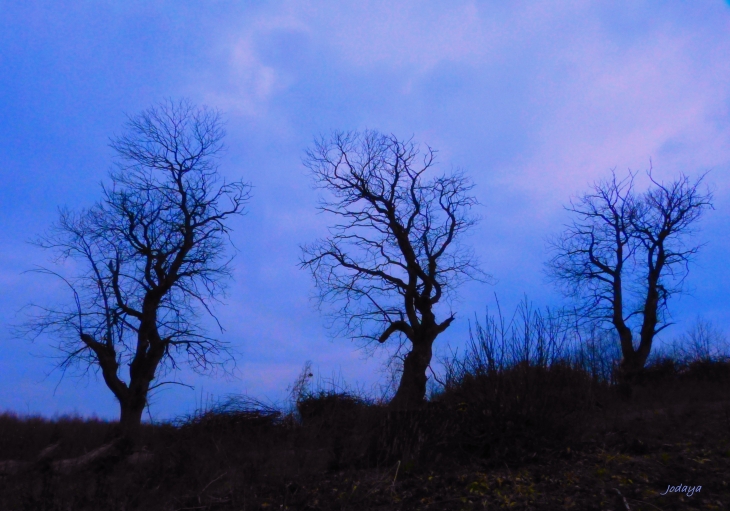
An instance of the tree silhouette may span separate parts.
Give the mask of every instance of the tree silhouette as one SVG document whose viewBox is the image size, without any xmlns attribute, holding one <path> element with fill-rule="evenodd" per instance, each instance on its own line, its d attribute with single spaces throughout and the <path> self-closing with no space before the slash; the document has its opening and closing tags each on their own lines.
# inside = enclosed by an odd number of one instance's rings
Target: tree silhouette
<svg viewBox="0 0 730 511">
<path fill-rule="evenodd" d="M 654 337 L 670 324 L 667 317 L 668 298 L 681 291 L 692 258 L 701 246 L 690 242 L 696 223 L 711 204 L 712 197 L 709 191 L 701 189 L 704 175 L 692 182 L 684 173 L 667 185 L 654 179 L 650 170 L 648 175 L 652 185 L 644 194 L 637 194 L 634 189 L 634 173 L 619 181 L 613 172 L 611 179 L 595 183 L 590 192 L 580 196 L 567 209 L 574 219 L 562 234 L 552 241 L 553 256 L 548 263 L 548 272 L 567 294 L 579 299 L 581 313 L 586 317 L 610 323 L 618 334 L 622 351 L 622 369 L 626 375 L 634 374 L 643 368 L 650 353 Z"/>
<path fill-rule="evenodd" d="M 460 244 L 460 239 L 476 220 L 467 214 L 477 201 L 467 193 L 474 187 L 463 174 L 441 175 L 428 180 L 424 177 L 434 164 L 435 151 L 429 147 L 422 155 L 415 143 L 373 131 L 361 133 L 336 133 L 329 139 L 319 139 L 304 159 L 318 187 L 330 193 L 320 204 L 320 210 L 338 219 L 331 227 L 329 237 L 303 247 L 302 267 L 310 270 L 319 293 L 320 306 L 326 302 L 335 305 L 332 318 L 350 338 L 383 343 L 395 337 L 410 343 L 410 350 L 404 358 L 402 377 L 391 406 L 402 408 L 418 406 L 424 400 L 427 378 L 426 371 L 431 361 L 433 341 L 454 321 L 454 313 L 450 311 L 442 321 L 437 319 L 435 307 L 466 279 L 489 277 L 478 269 L 472 252 Z"/>
<path fill-rule="evenodd" d="M 217 162 L 225 135 L 218 112 L 205 108 L 197 108 L 185 100 L 177 102 L 168 101 L 128 119 L 125 134 L 112 140 L 111 146 L 119 156 L 114 170 L 110 173 L 111 183 L 103 186 L 103 199 L 90 208 L 75 212 L 61 209 L 59 221 L 36 243 L 54 252 L 75 273 L 65 275 L 62 268 L 39 270 L 62 278 L 72 290 L 73 302 L 65 307 L 38 307 L 28 326 L 33 334 L 52 334 L 58 341 L 57 347 L 63 352 L 62 369 L 75 365 L 98 370 L 120 404 L 120 430 L 131 435 L 139 426 L 149 391 L 165 382 L 158 381 L 162 370 L 176 367 L 182 355 L 195 370 L 206 371 L 225 361 L 226 345 L 206 335 L 200 324 L 201 312 L 212 315 L 211 304 L 223 293 L 223 283 L 230 273 L 230 260 L 226 255 L 230 217 L 242 214 L 251 187 L 241 181 L 226 182 L 218 175 Z"/>
</svg>

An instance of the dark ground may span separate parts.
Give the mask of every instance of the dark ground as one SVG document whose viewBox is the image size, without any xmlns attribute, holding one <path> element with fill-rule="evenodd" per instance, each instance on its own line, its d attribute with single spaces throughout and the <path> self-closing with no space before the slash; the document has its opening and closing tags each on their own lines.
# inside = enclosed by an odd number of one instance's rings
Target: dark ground
<svg viewBox="0 0 730 511">
<path fill-rule="evenodd" d="M 0 415 L 0 460 L 29 461 L 26 467 L 0 475 L 0 510 L 246 510 L 269 509 L 332 510 L 428 510 L 514 509 L 639 510 L 730 509 L 730 363 L 694 367 L 688 370 L 660 367 L 627 397 L 608 384 L 592 382 L 578 370 L 567 368 L 513 368 L 496 375 L 465 378 L 435 398 L 423 411 L 394 413 L 350 395 L 322 392 L 300 399 L 297 415 L 286 415 L 242 399 L 174 425 L 145 426 L 136 445 L 120 445 L 113 453 L 83 467 L 64 472 L 55 461 L 81 456 L 114 437 L 114 424 L 76 419 L 47 420 Z M 669 485 L 702 486 L 692 494 L 673 492 L 662 495 Z M 43 448 L 60 441 L 59 448 L 45 460 L 36 459 Z"/>
</svg>

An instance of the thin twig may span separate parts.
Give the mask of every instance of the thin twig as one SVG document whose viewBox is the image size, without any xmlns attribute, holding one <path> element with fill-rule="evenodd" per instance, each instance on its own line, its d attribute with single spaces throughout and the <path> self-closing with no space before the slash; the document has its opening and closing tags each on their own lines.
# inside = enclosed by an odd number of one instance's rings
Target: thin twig
<svg viewBox="0 0 730 511">
<path fill-rule="evenodd" d="M 394 478 L 393 480 L 392 487 L 394 488 L 395 483 L 397 478 L 398 473 L 401 462 L 401 460 L 399 460 L 397 464 L 397 465 Z"/>
<path fill-rule="evenodd" d="M 631 511 L 630 507 L 626 499 L 617 488 L 613 488 L 622 499 L 625 507 L 627 511 Z"/>
<path fill-rule="evenodd" d="M 227 475 L 227 471 L 211 481 L 200 491 L 199 495 L 201 495 L 214 483 L 219 480 L 226 475 Z"/>
<path fill-rule="evenodd" d="M 663 509 L 658 507 L 658 506 L 652 504 L 644 501 L 632 498 L 629 499 L 631 500 L 639 503 L 648 505 L 660 511 L 663 511 Z"/>
</svg>

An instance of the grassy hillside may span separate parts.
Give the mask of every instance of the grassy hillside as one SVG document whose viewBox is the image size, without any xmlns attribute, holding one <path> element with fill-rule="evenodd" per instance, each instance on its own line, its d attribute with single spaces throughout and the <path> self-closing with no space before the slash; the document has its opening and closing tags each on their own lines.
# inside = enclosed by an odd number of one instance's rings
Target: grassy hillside
<svg viewBox="0 0 730 511">
<path fill-rule="evenodd" d="M 526 362 L 490 368 L 453 364 L 444 384 L 419 411 L 395 412 L 365 397 L 323 388 L 301 389 L 295 409 L 286 412 L 240 397 L 174 423 L 144 426 L 137 444 L 115 445 L 113 453 L 79 469 L 63 471 L 57 461 L 84 455 L 114 438 L 115 424 L 98 420 L 22 418 L 10 414 L 0 415 L 0 460 L 28 461 L 0 475 L 0 508 L 8 510 L 94 510 L 363 509 L 726 509 L 730 504 L 730 363 L 723 361 L 680 361 L 665 359 L 654 362 L 628 396 L 609 380 L 598 378 L 583 367 L 565 362 L 542 365 Z M 701 486 L 700 491 L 662 494 L 669 485 Z M 42 449 L 58 443 L 51 455 L 38 459 Z"/>
</svg>

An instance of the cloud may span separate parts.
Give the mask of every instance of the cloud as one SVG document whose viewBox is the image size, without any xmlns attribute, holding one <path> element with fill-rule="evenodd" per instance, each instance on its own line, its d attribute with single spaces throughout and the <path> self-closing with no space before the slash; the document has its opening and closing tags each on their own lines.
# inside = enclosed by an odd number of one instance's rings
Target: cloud
<svg viewBox="0 0 730 511">
<path fill-rule="evenodd" d="M 291 35 L 306 38 L 311 30 L 308 25 L 292 13 L 285 13 L 294 9 L 286 8 L 280 10 L 255 13 L 245 17 L 238 18 L 222 27 L 222 34 L 218 37 L 214 48 L 210 51 L 211 57 L 218 65 L 211 67 L 206 81 L 195 85 L 203 92 L 206 102 L 213 103 L 230 113 L 262 119 L 269 113 L 268 105 L 275 95 L 284 93 L 292 82 L 292 77 L 279 62 L 269 62 L 266 53 L 272 46 L 272 36 Z M 296 47 L 285 48 L 292 52 Z"/>
<path fill-rule="evenodd" d="M 267 112 L 267 104 L 273 95 L 283 88 L 280 77 L 275 68 L 265 65 L 257 56 L 250 37 L 242 37 L 230 45 L 229 54 L 226 59 L 225 74 L 225 80 L 215 79 L 216 85 L 204 87 L 202 93 L 205 104 L 212 104 L 232 115 L 240 115 L 254 117 L 263 117 Z"/>
<path fill-rule="evenodd" d="M 658 176 L 668 178 L 680 170 L 693 174 L 730 163 L 730 137 L 727 110 L 729 92 L 724 85 L 730 80 L 730 67 L 725 59 L 697 61 L 696 56 L 715 50 L 718 43 L 669 32 L 670 27 L 648 34 L 645 44 L 628 46 L 612 54 L 606 51 L 610 45 L 606 38 L 597 38 L 574 55 L 573 64 L 578 71 L 557 90 L 549 87 L 544 97 L 553 97 L 553 104 L 536 136 L 540 141 L 531 158 L 524 163 L 524 173 L 520 178 L 523 187 L 564 195 L 605 174 L 615 166 L 619 172 L 648 168 L 651 157 Z M 726 116 L 718 122 L 718 113 L 724 111 Z M 730 52 L 730 44 L 721 43 L 725 50 Z"/>
</svg>

